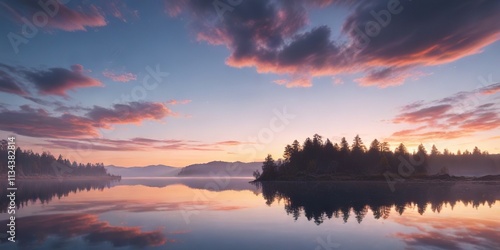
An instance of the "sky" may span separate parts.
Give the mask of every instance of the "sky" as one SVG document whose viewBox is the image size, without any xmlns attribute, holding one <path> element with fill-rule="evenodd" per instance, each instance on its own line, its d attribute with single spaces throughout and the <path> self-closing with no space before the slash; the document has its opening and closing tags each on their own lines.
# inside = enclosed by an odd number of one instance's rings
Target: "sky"
<svg viewBox="0 0 500 250">
<path fill-rule="evenodd" d="M 452 151 L 479 148 L 490 153 L 500 153 L 500 56 L 500 2 L 495 0 L 475 1 L 348 0 L 280 1 L 217 0 L 201 1 L 178 0 L 166 1 L 87 1 L 73 0 L 11 1 L 1 0 L 0 5 L 0 108 L 0 138 L 15 136 L 17 146 L 37 152 L 47 151 L 80 162 L 97 162 L 122 166 L 138 166 L 161 164 L 180 167 L 214 160 L 233 161 L 261 161 L 268 154 L 281 158 L 285 146 L 296 139 L 301 142 L 317 133 L 337 144 L 343 136 L 350 142 L 358 133 L 368 146 L 373 139 L 390 142 L 392 149 L 402 142 L 412 151 L 421 143 L 429 150 L 432 145 Z"/>
</svg>

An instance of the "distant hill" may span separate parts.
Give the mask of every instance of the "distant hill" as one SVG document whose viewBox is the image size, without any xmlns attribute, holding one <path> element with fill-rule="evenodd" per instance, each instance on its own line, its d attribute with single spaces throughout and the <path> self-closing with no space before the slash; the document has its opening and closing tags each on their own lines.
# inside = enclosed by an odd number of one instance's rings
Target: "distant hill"
<svg viewBox="0 0 500 250">
<path fill-rule="evenodd" d="M 141 167 L 123 167 L 111 165 L 105 167 L 110 174 L 117 175 L 124 177 L 173 177 L 177 176 L 182 177 L 201 177 L 220 176 L 243 177 L 252 177 L 255 170 L 261 170 L 262 162 L 252 162 L 248 163 L 240 162 L 233 162 L 213 161 L 207 163 L 195 164 L 180 168 L 163 165 L 153 165 Z"/>
<path fill-rule="evenodd" d="M 163 165 L 153 165 L 141 167 L 123 167 L 110 165 L 105 167 L 109 173 L 115 175 L 119 175 L 123 177 L 168 177 L 177 176 L 181 168 L 174 167 Z"/>
<path fill-rule="evenodd" d="M 208 163 L 200 164 L 195 164 L 184 167 L 179 173 L 178 176 L 183 177 L 199 177 L 220 176 L 243 177 L 252 177 L 255 170 L 261 170 L 262 162 L 252 162 L 248 163 L 240 162 L 233 162 L 213 161 Z"/>
</svg>

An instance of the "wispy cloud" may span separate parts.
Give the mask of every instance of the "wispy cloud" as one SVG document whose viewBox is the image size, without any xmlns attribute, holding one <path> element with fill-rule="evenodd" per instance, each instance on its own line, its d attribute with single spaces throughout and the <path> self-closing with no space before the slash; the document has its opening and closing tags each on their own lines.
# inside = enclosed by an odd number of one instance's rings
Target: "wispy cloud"
<svg viewBox="0 0 500 250">
<path fill-rule="evenodd" d="M 186 100 L 188 99 L 183 100 L 179 100 L 171 99 L 173 100 L 169 100 L 165 103 L 168 105 L 178 105 L 187 104 L 191 102 L 191 100 Z"/>
<path fill-rule="evenodd" d="M 23 24 L 23 17 L 27 20 L 32 20 L 32 17 L 37 13 L 43 13 L 47 12 L 46 9 L 50 10 L 50 16 L 45 27 L 48 29 L 57 29 L 67 31 L 85 31 L 89 27 L 99 27 L 106 26 L 107 24 L 105 17 L 101 10 L 94 5 L 80 6 L 74 9 L 68 7 L 58 1 L 51 1 L 45 2 L 26 0 L 19 0 L 0 3 L 0 7 L 7 11 L 9 17 L 15 22 Z M 50 3 L 50 7 L 45 7 Z"/>
<path fill-rule="evenodd" d="M 8 73 L 2 69 L 2 65 L 0 63 L 0 92 L 2 92 L 14 94 L 22 96 L 25 96 L 29 94 L 20 86 L 24 86 L 21 83 Z"/>
<path fill-rule="evenodd" d="M 488 102 L 488 98 L 492 99 L 497 92 L 490 93 L 490 90 L 495 89 L 498 84 L 493 84 L 471 91 L 463 91 L 447 97 L 435 100 L 427 101 L 419 101 L 403 106 L 400 111 L 392 120 L 393 123 L 410 125 L 416 127 L 409 129 L 401 130 L 393 133 L 391 139 L 402 141 L 410 141 L 415 142 L 437 139 L 452 139 L 470 136 L 478 132 L 494 130 L 500 127 L 500 104 L 497 102 Z"/>
<path fill-rule="evenodd" d="M 134 74 L 130 73 L 115 73 L 109 70 L 106 70 L 101 73 L 104 75 L 104 76 L 116 82 L 127 82 L 138 79 L 136 78 L 138 77 Z"/>
<path fill-rule="evenodd" d="M 424 73 L 412 70 L 410 69 L 413 67 L 406 66 L 402 67 L 395 67 L 383 68 L 376 70 L 369 71 L 366 75 L 360 78 L 355 79 L 354 81 L 359 83 L 362 86 L 375 86 L 382 87 L 397 86 L 403 84 L 407 79 L 416 80 L 425 75 Z"/>
<path fill-rule="evenodd" d="M 119 140 L 115 139 L 97 138 L 81 138 L 77 140 L 59 139 L 49 139 L 44 142 L 37 145 L 53 148 L 66 148 L 71 149 L 92 148 L 92 150 L 101 151 L 139 151 L 155 149 L 163 150 L 186 151 L 224 151 L 227 147 L 231 147 L 245 144 L 249 144 L 247 142 L 237 141 L 222 141 L 210 143 L 205 143 L 200 141 L 186 140 L 162 139 L 139 138 L 136 138 Z"/>
<path fill-rule="evenodd" d="M 116 104 L 111 108 L 105 108 L 98 106 L 94 106 L 85 116 L 89 118 L 101 127 L 106 128 L 110 124 L 123 124 L 134 123 L 138 124 L 144 120 L 159 120 L 165 117 L 175 115 L 172 111 L 164 105 L 160 103 L 150 102 L 133 102 L 126 104 Z"/>
</svg>

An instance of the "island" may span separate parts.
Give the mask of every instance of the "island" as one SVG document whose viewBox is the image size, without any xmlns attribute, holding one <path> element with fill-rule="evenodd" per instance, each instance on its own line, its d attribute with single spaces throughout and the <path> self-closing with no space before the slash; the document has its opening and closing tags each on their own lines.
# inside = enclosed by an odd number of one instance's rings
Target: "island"
<svg viewBox="0 0 500 250">
<path fill-rule="evenodd" d="M 252 174 L 255 178 L 254 182 L 279 181 L 317 181 L 322 180 L 345 181 L 386 181 L 391 184 L 408 180 L 415 181 L 427 181 L 431 180 L 444 181 L 500 181 L 500 155 L 490 155 L 487 151 L 482 152 L 477 146 L 472 150 L 458 151 L 454 153 L 446 149 L 442 153 L 433 145 L 429 154 L 423 144 L 418 145 L 415 151 L 410 153 L 404 144 L 400 143 L 392 152 L 388 143 L 373 140 L 368 149 L 358 134 L 354 139 L 351 146 L 343 136 L 339 144 L 333 143 L 328 139 L 324 142 L 322 136 L 316 134 L 311 138 L 307 138 L 302 145 L 296 139 L 292 144 L 285 147 L 283 159 L 274 160 L 271 154 L 265 158 L 262 167 L 262 172 L 257 170 Z"/>
</svg>

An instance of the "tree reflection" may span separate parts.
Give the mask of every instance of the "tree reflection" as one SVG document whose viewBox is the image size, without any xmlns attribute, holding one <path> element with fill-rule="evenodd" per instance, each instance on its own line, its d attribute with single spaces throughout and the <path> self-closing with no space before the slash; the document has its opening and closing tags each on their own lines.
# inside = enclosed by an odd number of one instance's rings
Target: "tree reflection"
<svg viewBox="0 0 500 250">
<path fill-rule="evenodd" d="M 46 180 L 33 180 L 28 182 L 24 181 L 17 182 L 16 202 L 16 206 L 18 209 L 28 205 L 31 201 L 31 203 L 39 201 L 43 204 L 49 203 L 55 197 L 59 198 L 67 196 L 71 193 L 75 193 L 86 190 L 88 191 L 93 190 L 103 190 L 110 187 L 115 180 L 66 180 L 62 181 Z M 6 213 L 9 205 L 9 199 L 0 199 L 0 209 L 1 213 Z M 7 183 L 0 183 L 0 196 L 4 198 L 7 194 Z"/>
<path fill-rule="evenodd" d="M 497 184 L 469 183 L 404 183 L 393 192 L 389 192 L 385 183 L 367 183 L 345 182 L 340 183 L 326 182 L 264 182 L 255 184 L 261 188 L 266 204 L 270 205 L 277 201 L 283 201 L 286 213 L 290 215 L 296 220 L 303 214 L 308 220 L 312 220 L 319 225 L 326 219 L 341 218 L 345 223 L 353 215 L 359 224 L 371 210 L 375 219 L 385 219 L 389 217 L 392 207 L 401 216 L 407 208 L 416 206 L 418 211 L 422 216 L 429 208 L 434 212 L 439 213 L 444 205 L 449 204 L 452 208 L 459 202 L 476 207 L 487 204 L 490 206 L 500 199 L 500 190 Z"/>
</svg>

